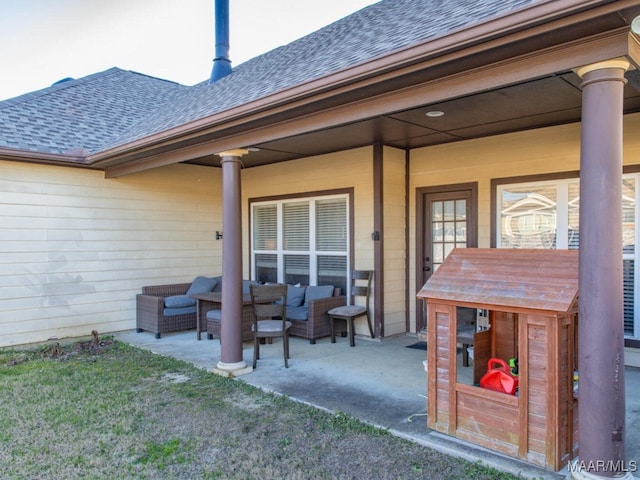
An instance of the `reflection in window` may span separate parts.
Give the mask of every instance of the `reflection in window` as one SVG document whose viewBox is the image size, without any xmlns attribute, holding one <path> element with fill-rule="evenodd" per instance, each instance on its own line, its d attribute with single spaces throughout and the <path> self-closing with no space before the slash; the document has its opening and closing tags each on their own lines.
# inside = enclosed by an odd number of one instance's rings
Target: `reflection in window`
<svg viewBox="0 0 640 480">
<path fill-rule="evenodd" d="M 318 256 L 318 285 L 333 285 L 341 288 L 343 294 L 346 294 L 347 290 L 347 285 L 346 281 L 347 275 L 347 266 L 346 257 L 342 256 Z"/>
<path fill-rule="evenodd" d="M 499 229 L 496 246 L 504 248 L 557 248 L 577 250 L 580 244 L 579 227 L 580 187 L 578 178 L 562 180 L 503 185 L 498 187 L 499 213 Z M 640 338 L 640 323 L 635 320 L 638 315 L 635 278 L 636 232 L 636 185 L 639 174 L 624 174 L 622 184 L 622 241 L 623 271 L 624 321 L 625 336 Z"/>
<path fill-rule="evenodd" d="M 306 255 L 284 255 L 284 282 L 288 284 L 296 284 L 309 285 L 309 257 Z"/>
<path fill-rule="evenodd" d="M 277 256 L 274 254 L 257 254 L 255 257 L 255 262 L 256 280 L 260 282 L 277 282 Z"/>
<path fill-rule="evenodd" d="M 556 232 L 556 210 L 557 198 L 555 186 L 547 186 L 543 185 L 535 187 L 530 186 L 506 188 L 502 191 L 501 216 L 502 231 L 501 236 L 501 247 L 506 248 L 554 248 Z"/>
<path fill-rule="evenodd" d="M 577 250 L 579 247 L 579 181 L 575 181 L 568 184 L 568 248 L 572 250 Z"/>
</svg>

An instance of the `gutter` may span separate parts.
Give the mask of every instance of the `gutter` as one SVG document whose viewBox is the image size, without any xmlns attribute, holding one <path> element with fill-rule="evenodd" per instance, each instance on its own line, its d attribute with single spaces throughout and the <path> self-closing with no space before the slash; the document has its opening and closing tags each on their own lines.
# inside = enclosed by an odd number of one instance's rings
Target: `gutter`
<svg viewBox="0 0 640 480">
<path fill-rule="evenodd" d="M 78 155 L 68 154 L 53 154 L 34 151 L 13 149 L 4 147 L 0 147 L 0 160 L 15 161 L 26 161 L 34 163 L 42 163 L 69 166 L 85 167 L 90 166 L 88 159 L 89 157 L 80 153 Z"/>
<path fill-rule="evenodd" d="M 150 167 L 146 166 L 134 167 L 156 154 L 165 155 L 167 150 L 188 152 L 193 149 L 175 144 L 179 141 L 189 142 L 191 146 L 198 143 L 209 143 L 212 139 L 197 141 L 203 135 L 216 136 L 215 140 L 225 138 L 235 147 L 245 147 L 245 144 L 234 144 L 231 140 L 242 130 L 242 137 L 255 128 L 251 123 L 273 124 L 294 116 L 296 109 L 317 112 L 325 110 L 327 102 L 339 96 L 358 95 L 358 91 L 382 85 L 412 74 L 422 74 L 435 67 L 441 67 L 474 55 L 496 50 L 552 31 L 556 32 L 563 28 L 627 9 L 640 9 L 640 3 L 630 0 L 548 0 L 455 32 L 365 62 L 314 80 L 285 89 L 261 98 L 161 132 L 87 156 L 84 160 L 85 165 L 95 168 L 137 171 Z M 225 134 L 223 130 L 233 129 L 237 134 Z M 380 89 L 380 94 L 387 93 Z"/>
</svg>

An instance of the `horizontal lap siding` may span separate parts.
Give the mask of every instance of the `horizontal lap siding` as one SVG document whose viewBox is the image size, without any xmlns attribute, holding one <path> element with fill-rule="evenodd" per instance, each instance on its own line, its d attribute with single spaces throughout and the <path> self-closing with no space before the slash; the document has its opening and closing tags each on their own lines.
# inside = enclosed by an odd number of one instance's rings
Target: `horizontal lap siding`
<svg viewBox="0 0 640 480">
<path fill-rule="evenodd" d="M 135 296 L 144 285 L 189 281 L 198 274 L 218 274 L 221 243 L 214 240 L 215 229 L 221 229 L 220 208 L 220 178 L 217 170 L 194 166 L 176 165 L 117 179 L 105 179 L 103 172 L 10 162 L 0 162 L 0 328 L 0 347 L 88 334 L 95 329 L 101 333 L 135 328 Z"/>
<path fill-rule="evenodd" d="M 406 206 L 406 164 L 404 151 L 390 148 L 383 148 L 383 229 L 382 233 L 384 274 L 384 332 L 385 336 L 404 333 L 407 331 L 406 322 L 406 274 L 405 270 L 406 258 Z M 360 333 L 365 333 L 366 328 Z"/>
</svg>

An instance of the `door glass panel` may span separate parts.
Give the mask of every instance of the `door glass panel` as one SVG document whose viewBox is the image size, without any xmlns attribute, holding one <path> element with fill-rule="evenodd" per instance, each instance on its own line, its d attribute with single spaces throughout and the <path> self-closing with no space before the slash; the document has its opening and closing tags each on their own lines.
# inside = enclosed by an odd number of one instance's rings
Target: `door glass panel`
<svg viewBox="0 0 640 480">
<path fill-rule="evenodd" d="M 464 199 L 454 200 L 432 201 L 432 223 L 431 228 L 432 234 L 431 241 L 432 245 L 433 271 L 435 271 L 443 262 L 448 254 L 456 247 L 466 247 L 467 237 L 466 213 L 467 207 L 467 201 Z"/>
<path fill-rule="evenodd" d="M 443 245 L 444 244 L 440 243 L 435 244 L 434 242 L 433 249 L 433 257 L 434 271 L 444 260 L 444 250 Z"/>
<path fill-rule="evenodd" d="M 446 221 L 450 221 L 455 220 L 455 201 L 451 200 L 449 201 L 444 201 L 443 204 L 443 219 Z"/>
<path fill-rule="evenodd" d="M 442 242 L 444 239 L 444 222 L 433 222 L 433 234 L 432 238 L 434 242 Z"/>
<path fill-rule="evenodd" d="M 455 230 L 456 226 L 455 222 L 444 222 L 444 241 L 447 242 L 454 242 L 455 240 Z"/>
</svg>

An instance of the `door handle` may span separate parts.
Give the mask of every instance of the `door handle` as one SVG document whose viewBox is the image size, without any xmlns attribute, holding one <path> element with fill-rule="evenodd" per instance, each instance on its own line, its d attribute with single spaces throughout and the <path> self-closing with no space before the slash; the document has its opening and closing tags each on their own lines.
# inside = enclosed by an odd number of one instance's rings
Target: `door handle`
<svg viewBox="0 0 640 480">
<path fill-rule="evenodd" d="M 425 266 L 424 268 L 423 266 L 423 271 L 427 272 L 430 271 L 431 271 L 431 267 L 427 266 Z"/>
</svg>

